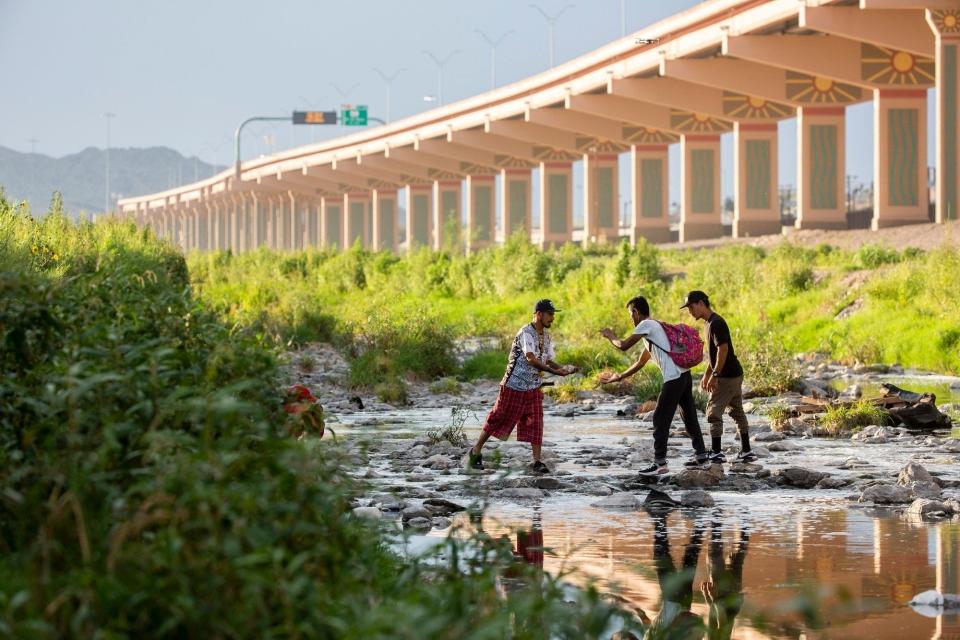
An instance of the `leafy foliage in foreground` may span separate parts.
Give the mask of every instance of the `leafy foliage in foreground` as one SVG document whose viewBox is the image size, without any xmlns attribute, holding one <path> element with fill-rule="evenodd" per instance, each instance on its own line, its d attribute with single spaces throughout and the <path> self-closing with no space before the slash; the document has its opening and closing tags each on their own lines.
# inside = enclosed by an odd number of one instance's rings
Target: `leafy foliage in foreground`
<svg viewBox="0 0 960 640">
<path fill-rule="evenodd" d="M 618 615 L 590 589 L 565 605 L 560 583 L 533 570 L 516 572 L 525 587 L 505 601 L 497 589 L 500 571 L 511 557 L 500 542 L 481 537 L 443 543 L 431 558 L 400 560 L 377 529 L 351 515 L 352 500 L 359 491 L 348 464 L 352 454 L 326 441 L 289 438 L 281 413 L 272 343 L 244 327 L 227 325 L 193 296 L 183 258 L 167 245 L 121 221 L 75 226 L 56 210 L 39 222 L 0 197 L 0 549 L 0 636 L 23 638 L 86 637 L 252 637 L 389 638 L 590 637 L 598 635 Z"/>
</svg>

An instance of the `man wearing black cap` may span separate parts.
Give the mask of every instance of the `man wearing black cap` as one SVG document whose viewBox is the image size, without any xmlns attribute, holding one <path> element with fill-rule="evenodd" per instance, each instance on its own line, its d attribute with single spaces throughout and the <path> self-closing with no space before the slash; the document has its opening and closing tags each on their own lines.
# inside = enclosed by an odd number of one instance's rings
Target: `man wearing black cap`
<svg viewBox="0 0 960 640">
<path fill-rule="evenodd" d="M 726 461 L 721 449 L 721 440 L 723 432 L 723 413 L 728 407 L 731 418 L 736 422 L 740 438 L 741 450 L 736 458 L 736 462 L 753 462 L 757 456 L 751 452 L 748 423 L 742 404 L 743 369 L 734 351 L 729 328 L 723 317 L 712 311 L 707 293 L 695 290 L 689 292 L 682 308 L 687 308 L 693 318 L 705 321 L 709 360 L 705 373 L 701 381 L 701 388 L 711 394 L 707 408 L 707 419 L 710 425 L 712 448 L 711 462 L 722 463 Z"/>
<path fill-rule="evenodd" d="M 483 429 L 478 440 L 468 453 L 468 467 L 482 470 L 482 448 L 491 435 L 505 441 L 517 425 L 517 440 L 531 443 L 534 463 L 531 468 L 538 473 L 550 473 L 549 469 L 541 460 L 541 450 L 543 431 L 543 394 L 541 390 L 543 371 L 564 377 L 576 372 L 577 368 L 571 365 L 562 366 L 554 362 L 555 355 L 552 340 L 546 330 L 550 328 L 557 310 L 548 298 L 535 303 L 534 320 L 520 329 L 516 335 L 509 356 L 506 372 L 501 381 L 499 394 L 493 408 L 488 415 Z"/>
</svg>

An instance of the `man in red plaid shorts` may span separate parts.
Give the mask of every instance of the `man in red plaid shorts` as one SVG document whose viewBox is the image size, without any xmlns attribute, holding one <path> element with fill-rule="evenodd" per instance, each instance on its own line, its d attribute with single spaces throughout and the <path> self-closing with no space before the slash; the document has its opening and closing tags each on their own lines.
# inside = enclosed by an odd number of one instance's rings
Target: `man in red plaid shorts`
<svg viewBox="0 0 960 640">
<path fill-rule="evenodd" d="M 468 453 L 468 467 L 475 469 L 483 469 L 482 448 L 491 435 L 505 441 L 517 425 L 517 440 L 531 443 L 534 463 L 531 468 L 538 473 L 550 473 L 549 469 L 541 460 L 541 449 L 543 433 L 543 394 L 541 390 L 543 371 L 562 376 L 570 375 L 578 370 L 572 365 L 561 366 L 552 360 L 555 356 L 552 341 L 546 329 L 550 328 L 557 310 L 549 299 L 536 302 L 534 313 L 534 320 L 519 330 L 513 342 L 506 370 L 495 405 L 488 415 L 482 432 L 477 442 Z"/>
</svg>

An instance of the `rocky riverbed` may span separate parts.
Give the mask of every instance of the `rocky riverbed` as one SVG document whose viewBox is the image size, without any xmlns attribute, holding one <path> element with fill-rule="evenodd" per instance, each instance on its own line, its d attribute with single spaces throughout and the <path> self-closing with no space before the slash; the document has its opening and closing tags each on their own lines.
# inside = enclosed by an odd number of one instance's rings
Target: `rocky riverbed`
<svg viewBox="0 0 960 640">
<path fill-rule="evenodd" d="M 497 394 L 497 381 L 433 384 L 411 383 L 408 406 L 392 406 L 340 387 L 349 365 L 327 345 L 309 347 L 310 371 L 296 365 L 302 353 L 293 358 L 289 381 L 308 385 L 318 395 L 338 436 L 350 446 L 358 474 L 368 481 L 369 491 L 357 499 L 355 514 L 411 531 L 424 541 L 475 525 L 465 512 L 485 512 L 484 526 L 507 535 L 518 528 L 543 527 L 546 543 L 568 547 L 569 555 L 553 569 L 573 566 L 616 591 L 614 577 L 631 585 L 636 576 L 624 563 L 646 563 L 652 536 L 643 504 L 658 495 L 636 472 L 652 458 L 652 417 L 628 397 L 615 397 L 601 391 L 580 392 L 576 402 L 562 403 L 546 398 L 544 459 L 553 473 L 540 476 L 529 471 L 530 446 L 512 441 L 487 443 L 484 471 L 465 470 L 462 463 L 468 442 L 473 442 Z M 800 404 L 801 394 L 750 398 L 747 406 L 756 463 L 715 465 L 690 471 L 681 466 L 692 452 L 679 415 L 672 428 L 668 455 L 672 473 L 655 486 L 679 506 L 669 528 L 680 540 L 691 530 L 722 515 L 724 537 L 749 528 L 763 530 L 764 562 L 776 564 L 786 548 L 800 558 L 862 550 L 850 543 L 865 530 L 874 559 L 874 571 L 849 561 L 847 569 L 863 581 L 885 564 L 902 562 L 921 576 L 882 606 L 899 611 L 904 629 L 919 629 L 907 604 L 915 594 L 938 587 L 911 555 L 896 555 L 914 543 L 910 530 L 926 530 L 960 549 L 960 440 L 952 429 L 916 433 L 903 428 L 873 425 L 835 437 L 821 437 L 814 421 L 795 419 L 774 431 L 763 407 Z M 891 381 L 917 392 L 937 390 L 941 410 L 955 412 L 960 379 L 882 367 L 847 367 L 815 357 L 804 358 L 806 394 L 872 397 L 881 382 Z M 627 591 L 625 598 L 637 607 L 658 607 L 646 582 Z M 730 460 L 738 449 L 733 423 L 728 419 L 723 446 Z M 764 601 L 761 593 L 794 584 L 787 577 L 766 588 L 755 578 L 756 601 Z M 601 551 L 598 530 L 611 537 L 608 551 Z M 857 624 L 872 625 L 873 615 L 864 614 Z M 851 576 L 839 574 L 834 580 L 844 584 Z M 892 551 L 883 545 L 902 537 Z M 960 593 L 959 584 L 943 589 Z M 960 552 L 945 555 L 957 561 Z M 949 570 L 960 576 L 960 565 Z"/>
</svg>

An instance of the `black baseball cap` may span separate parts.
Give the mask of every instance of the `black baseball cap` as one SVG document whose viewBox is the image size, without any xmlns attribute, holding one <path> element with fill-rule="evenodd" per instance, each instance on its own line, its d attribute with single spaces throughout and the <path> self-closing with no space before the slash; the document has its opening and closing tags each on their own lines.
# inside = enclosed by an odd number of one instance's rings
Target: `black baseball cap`
<svg viewBox="0 0 960 640">
<path fill-rule="evenodd" d="M 555 308 L 551 300 L 549 299 L 540 299 L 535 305 L 534 312 L 548 312 L 555 313 L 559 311 L 559 310 Z"/>
<path fill-rule="evenodd" d="M 688 293 L 685 302 L 681 308 L 686 308 L 692 304 L 700 302 L 706 302 L 709 306 L 709 299 L 706 293 L 702 291 L 697 290 L 693 290 Z"/>
</svg>

